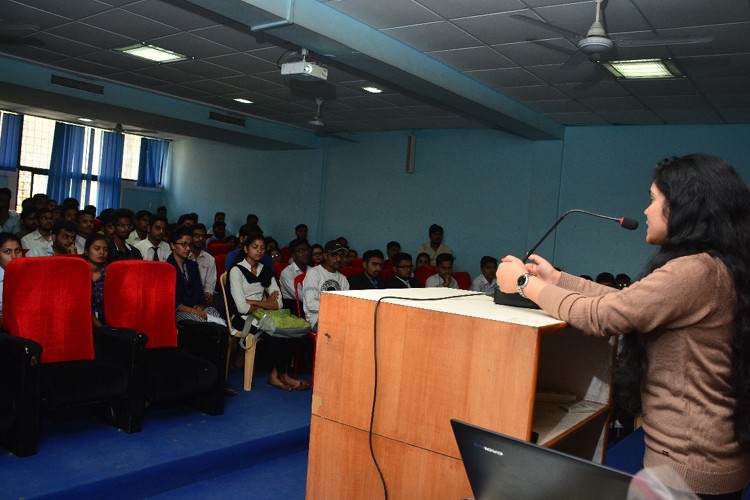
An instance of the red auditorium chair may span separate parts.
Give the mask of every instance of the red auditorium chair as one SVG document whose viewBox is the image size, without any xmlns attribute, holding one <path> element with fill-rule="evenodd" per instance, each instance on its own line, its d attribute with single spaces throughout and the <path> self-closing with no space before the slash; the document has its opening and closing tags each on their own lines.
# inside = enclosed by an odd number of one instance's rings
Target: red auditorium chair
<svg viewBox="0 0 750 500">
<path fill-rule="evenodd" d="M 280 284 L 280 278 L 281 272 L 290 264 L 287 262 L 274 262 L 274 270 L 277 282 L 277 284 Z"/>
<path fill-rule="evenodd" d="M 453 272 L 453 276 L 456 280 L 460 289 L 465 290 L 469 290 L 471 285 L 471 275 L 467 272 Z"/>
<path fill-rule="evenodd" d="M 142 260 L 115 261 L 108 266 L 105 284 L 105 316 L 109 324 L 133 329 L 144 332 L 149 337 L 145 357 L 145 398 L 152 403 L 180 400 L 210 415 L 221 415 L 224 409 L 225 368 L 228 345 L 228 335 L 226 327 L 208 322 L 181 322 L 178 329 L 175 316 L 176 271 L 171 264 Z"/>
<path fill-rule="evenodd" d="M 437 272 L 437 267 L 432 265 L 427 265 L 420 267 L 416 268 L 414 272 L 414 276 L 419 283 L 421 287 L 425 287 L 427 279 L 432 275 Z"/>
<path fill-rule="evenodd" d="M 3 324 L 7 333 L 0 338 L 0 377 L 14 393 L 17 419 L 4 434 L 4 446 L 17 456 L 34 455 L 38 449 L 43 416 L 62 412 L 68 416 L 73 412 L 77 415 L 89 409 L 116 427 L 129 433 L 141 431 L 144 406 L 144 349 L 147 338 L 137 331 L 108 327 L 93 328 L 91 317 L 91 272 L 87 262 L 79 258 L 40 257 L 16 259 L 10 262 L 5 271 L 3 295 Z"/>
<path fill-rule="evenodd" d="M 350 267 L 360 267 L 361 269 L 363 262 L 363 258 L 359 257 L 355 257 L 357 258 L 353 258 L 350 263 Z"/>
<path fill-rule="evenodd" d="M 281 258 L 283 262 L 287 262 L 288 263 L 292 257 L 292 255 L 291 251 L 288 246 L 285 246 L 280 249 Z"/>
<path fill-rule="evenodd" d="M 360 274 L 364 272 L 364 270 L 362 266 L 356 267 L 349 266 L 347 267 L 343 267 L 338 269 L 338 271 L 346 277 L 348 278 L 355 275 Z"/>
<path fill-rule="evenodd" d="M 219 255 L 226 254 L 230 253 L 234 248 L 234 244 L 230 243 L 220 242 L 212 242 L 207 245 L 206 251 L 210 254 L 215 257 Z"/>
</svg>

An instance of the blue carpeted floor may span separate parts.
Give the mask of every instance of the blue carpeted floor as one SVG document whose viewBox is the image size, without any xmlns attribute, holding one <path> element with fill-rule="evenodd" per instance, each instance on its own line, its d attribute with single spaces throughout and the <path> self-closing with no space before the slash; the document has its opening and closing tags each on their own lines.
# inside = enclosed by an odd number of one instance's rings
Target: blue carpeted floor
<svg viewBox="0 0 750 500">
<path fill-rule="evenodd" d="M 241 391 L 241 372 L 230 373 L 230 384 L 239 394 L 227 400 L 224 416 L 210 417 L 188 408 L 149 409 L 142 432 L 128 435 L 93 419 L 54 424 L 45 421 L 39 453 L 32 457 L 18 458 L 6 452 L 0 458 L 0 498 L 213 498 L 234 492 L 248 498 L 268 499 L 285 498 L 304 498 L 310 419 L 311 391 L 283 393 L 265 384 L 266 374 L 257 372 L 252 392 Z"/>
</svg>

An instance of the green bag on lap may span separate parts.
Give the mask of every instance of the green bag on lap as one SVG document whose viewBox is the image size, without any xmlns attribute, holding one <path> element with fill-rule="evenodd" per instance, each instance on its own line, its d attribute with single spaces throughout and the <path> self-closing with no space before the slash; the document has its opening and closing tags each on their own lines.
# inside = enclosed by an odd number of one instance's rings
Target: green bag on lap
<svg viewBox="0 0 750 500">
<path fill-rule="evenodd" d="M 304 319 L 298 317 L 290 313 L 289 309 L 271 310 L 257 309 L 251 314 L 259 320 L 258 326 L 258 330 L 265 332 L 272 336 L 280 338 L 297 338 L 304 337 L 311 329 L 311 325 Z"/>
</svg>

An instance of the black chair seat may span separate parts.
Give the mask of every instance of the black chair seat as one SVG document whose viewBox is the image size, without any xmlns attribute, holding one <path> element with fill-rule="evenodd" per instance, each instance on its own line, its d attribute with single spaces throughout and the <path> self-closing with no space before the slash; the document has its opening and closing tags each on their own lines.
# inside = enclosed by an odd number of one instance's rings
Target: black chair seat
<svg viewBox="0 0 750 500">
<path fill-rule="evenodd" d="M 6 429 L 14 422 L 16 415 L 16 406 L 14 397 L 10 392 L 0 387 L 0 429 Z"/>
<path fill-rule="evenodd" d="M 146 348 L 146 381 L 145 385 L 146 397 L 149 401 L 155 402 L 184 396 L 212 389 L 217 383 L 218 372 L 216 366 L 210 362 L 193 355 L 180 348 L 170 347 Z"/>
<path fill-rule="evenodd" d="M 81 404 L 114 399 L 125 395 L 128 387 L 128 375 L 126 369 L 121 365 L 93 360 L 85 361 L 70 361 L 46 364 L 40 365 L 40 390 L 42 407 L 49 410 L 56 410 Z"/>
</svg>

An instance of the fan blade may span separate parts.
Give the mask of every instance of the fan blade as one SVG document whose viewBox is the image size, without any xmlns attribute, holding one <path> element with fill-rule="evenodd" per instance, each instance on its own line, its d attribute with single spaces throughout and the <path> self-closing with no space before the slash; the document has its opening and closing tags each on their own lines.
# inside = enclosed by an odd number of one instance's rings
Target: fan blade
<svg viewBox="0 0 750 500">
<path fill-rule="evenodd" d="M 624 47 L 651 46 L 674 45 L 694 44 L 709 43 L 713 41 L 713 36 L 685 35 L 676 35 L 674 36 L 669 36 L 645 38 L 640 39 L 636 38 L 628 39 L 615 39 L 614 41 L 617 46 Z"/>
<path fill-rule="evenodd" d="M 511 14 L 509 17 L 551 31 L 558 33 L 575 45 L 579 39 L 584 38 L 584 35 L 578 34 L 561 27 L 539 20 L 526 16 L 518 14 Z"/>
<path fill-rule="evenodd" d="M 587 54 L 580 50 L 578 50 L 559 68 L 562 70 L 572 70 L 572 69 L 588 59 Z"/>
</svg>

